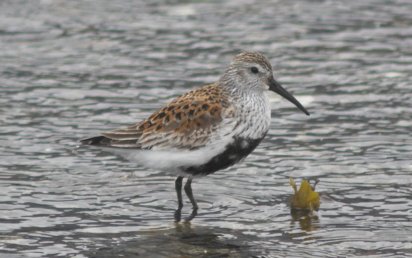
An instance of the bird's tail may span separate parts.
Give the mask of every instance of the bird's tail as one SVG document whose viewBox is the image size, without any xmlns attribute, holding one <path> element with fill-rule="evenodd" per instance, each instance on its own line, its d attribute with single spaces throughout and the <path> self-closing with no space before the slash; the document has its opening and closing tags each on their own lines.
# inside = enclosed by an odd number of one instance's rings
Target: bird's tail
<svg viewBox="0 0 412 258">
<path fill-rule="evenodd" d="M 80 141 L 83 144 L 81 145 L 86 145 L 103 146 L 110 146 L 111 144 L 111 139 L 108 138 L 104 136 L 94 136 L 96 137 L 87 138 Z"/>
</svg>

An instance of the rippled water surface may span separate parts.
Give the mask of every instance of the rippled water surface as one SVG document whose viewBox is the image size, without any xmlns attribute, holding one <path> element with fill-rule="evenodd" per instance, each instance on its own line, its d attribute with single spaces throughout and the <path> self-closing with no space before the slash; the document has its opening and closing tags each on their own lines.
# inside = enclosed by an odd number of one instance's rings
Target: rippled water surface
<svg viewBox="0 0 412 258">
<path fill-rule="evenodd" d="M 412 101 L 412 2 L 407 0 L 317 1 L 167 1 L 73 1 L 51 0 L 35 1 L 12 0 L 0 2 L 0 257 L 38 256 L 55 257 L 333 257 L 340 256 L 399 257 L 412 256 Z M 173 214 L 176 204 L 173 176 L 142 168 L 100 150 L 76 147 L 78 139 L 140 120 L 172 98 L 192 88 L 216 80 L 238 49 L 252 49 L 265 53 L 274 65 L 276 76 L 313 114 L 308 118 L 287 102 L 273 97 L 272 124 L 266 139 L 243 163 L 194 182 L 193 187 L 200 206 L 199 215 L 189 224 L 173 224 Z M 321 207 L 316 217 L 291 216 L 287 202 L 292 193 L 288 178 L 319 178 L 318 190 L 321 195 Z M 190 213 L 190 206 L 185 197 L 184 214 Z"/>
</svg>

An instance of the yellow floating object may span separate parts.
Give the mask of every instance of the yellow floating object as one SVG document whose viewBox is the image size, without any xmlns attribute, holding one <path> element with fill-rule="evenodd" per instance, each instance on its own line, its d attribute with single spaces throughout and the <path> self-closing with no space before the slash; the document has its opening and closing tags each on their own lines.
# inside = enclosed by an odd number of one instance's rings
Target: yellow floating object
<svg viewBox="0 0 412 258">
<path fill-rule="evenodd" d="M 294 194 L 291 199 L 291 209 L 294 210 L 304 210 L 309 211 L 318 210 L 320 205 L 320 200 L 319 193 L 315 192 L 315 187 L 318 181 L 315 182 L 314 186 L 311 186 L 308 180 L 302 180 L 299 190 L 297 190 L 297 187 L 295 182 L 293 178 L 292 179 L 291 177 L 289 182 L 292 187 L 294 191 Z"/>
</svg>

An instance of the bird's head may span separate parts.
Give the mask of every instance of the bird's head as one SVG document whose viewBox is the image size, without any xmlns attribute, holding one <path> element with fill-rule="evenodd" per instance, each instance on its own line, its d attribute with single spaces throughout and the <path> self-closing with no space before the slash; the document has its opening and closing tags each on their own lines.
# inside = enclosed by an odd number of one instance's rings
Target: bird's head
<svg viewBox="0 0 412 258">
<path fill-rule="evenodd" d="M 258 52 L 253 52 L 245 51 L 235 56 L 227 69 L 221 79 L 224 83 L 229 83 L 243 90 L 249 91 L 247 90 L 264 91 L 269 90 L 277 93 L 291 102 L 305 114 L 309 115 L 309 113 L 296 98 L 282 87 L 281 84 L 276 81 L 273 76 L 272 66 L 267 58 Z"/>
</svg>

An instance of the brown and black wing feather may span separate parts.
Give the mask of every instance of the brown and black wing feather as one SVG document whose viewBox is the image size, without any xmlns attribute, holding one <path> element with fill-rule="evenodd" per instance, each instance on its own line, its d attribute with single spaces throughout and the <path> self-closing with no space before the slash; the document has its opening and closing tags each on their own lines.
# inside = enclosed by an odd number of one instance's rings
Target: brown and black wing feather
<svg viewBox="0 0 412 258">
<path fill-rule="evenodd" d="M 233 117 L 233 109 L 229 107 L 227 96 L 221 87 L 215 84 L 211 84 L 187 93 L 175 99 L 166 106 L 162 108 L 143 121 L 125 128 L 120 129 L 105 133 L 100 136 L 90 138 L 80 141 L 84 144 L 107 147 L 146 149 L 194 149 L 204 146 L 208 141 L 212 131 L 218 129 L 223 119 L 225 119 Z"/>
</svg>

